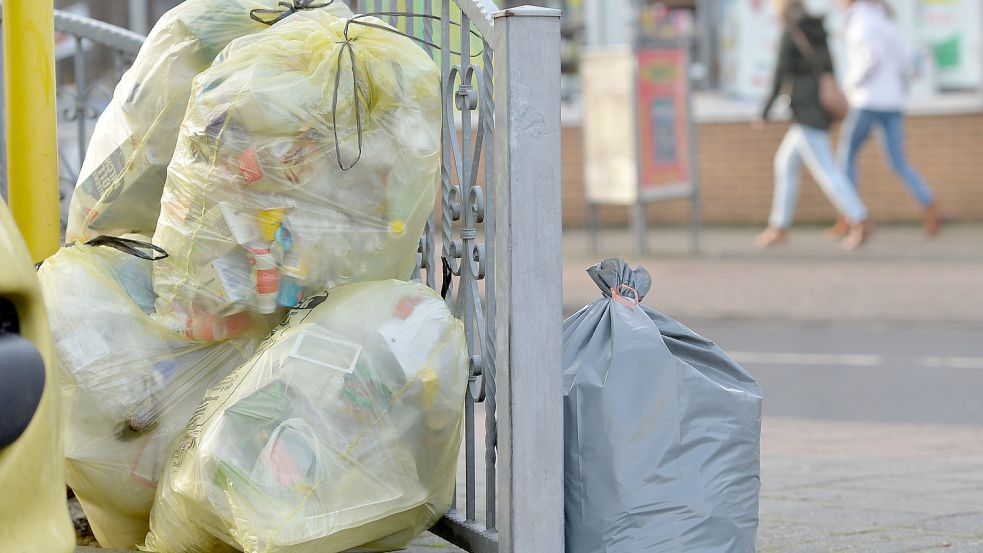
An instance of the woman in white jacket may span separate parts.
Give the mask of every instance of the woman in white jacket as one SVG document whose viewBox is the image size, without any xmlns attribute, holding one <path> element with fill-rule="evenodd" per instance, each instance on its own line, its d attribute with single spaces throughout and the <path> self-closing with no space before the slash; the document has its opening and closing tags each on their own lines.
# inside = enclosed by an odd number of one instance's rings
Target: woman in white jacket
<svg viewBox="0 0 983 553">
<path fill-rule="evenodd" d="M 844 123 L 840 136 L 838 158 L 852 183 L 858 185 L 856 164 L 858 153 L 875 126 L 879 126 L 883 132 L 884 145 L 892 167 L 924 210 L 924 226 L 927 233 L 934 236 L 942 225 L 942 216 L 933 193 L 916 170 L 910 165 L 904 150 L 903 111 L 907 86 L 908 68 L 907 50 L 899 28 L 884 0 L 841 0 L 847 11 L 845 36 L 847 48 L 848 69 L 845 76 L 844 89 L 852 111 Z M 838 222 L 829 233 L 837 238 L 848 231 L 846 222 Z"/>
</svg>

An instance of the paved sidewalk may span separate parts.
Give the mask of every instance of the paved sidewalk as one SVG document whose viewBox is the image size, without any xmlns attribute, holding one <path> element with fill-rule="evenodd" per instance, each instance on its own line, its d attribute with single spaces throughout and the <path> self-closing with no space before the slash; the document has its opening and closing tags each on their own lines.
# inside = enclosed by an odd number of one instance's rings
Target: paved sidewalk
<svg viewBox="0 0 983 553">
<path fill-rule="evenodd" d="M 894 553 L 944 551 L 948 553 L 978 553 L 983 550 L 983 427 L 874 424 L 773 418 L 764 420 L 762 440 L 762 481 L 758 553 Z"/>
<path fill-rule="evenodd" d="M 605 257 L 620 257 L 647 268 L 653 276 L 653 286 L 644 303 L 681 320 L 720 319 L 790 320 L 803 321 L 850 321 L 929 324 L 940 323 L 969 323 L 983 325 L 983 225 L 948 226 L 938 239 L 926 239 L 917 227 L 882 227 L 861 251 L 845 252 L 824 238 L 820 228 L 795 229 L 788 244 L 772 250 L 760 251 L 751 244 L 757 229 L 748 227 L 706 229 L 704 236 L 704 255 L 696 257 L 688 254 L 688 236 L 682 229 L 658 229 L 651 231 L 649 256 L 638 256 L 628 231 L 605 231 L 598 255 L 589 254 L 586 232 L 569 230 L 564 237 L 564 307 L 568 314 L 599 297 L 599 291 L 583 270 Z"/>
</svg>

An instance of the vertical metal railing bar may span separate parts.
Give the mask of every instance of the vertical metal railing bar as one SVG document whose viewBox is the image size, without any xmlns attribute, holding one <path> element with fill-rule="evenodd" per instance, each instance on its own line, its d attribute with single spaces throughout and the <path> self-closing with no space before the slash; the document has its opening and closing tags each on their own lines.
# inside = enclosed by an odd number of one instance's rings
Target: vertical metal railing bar
<svg viewBox="0 0 983 553">
<path fill-rule="evenodd" d="M 433 24 L 433 20 L 428 17 L 421 19 L 421 29 L 424 40 L 429 43 L 434 43 Z M 430 16 L 434 15 L 433 10 L 433 0 L 420 0 L 422 3 L 422 13 Z M 427 44 L 423 46 L 425 49 L 432 57 L 434 54 L 433 48 Z"/>
<path fill-rule="evenodd" d="M 427 242 L 428 235 L 431 231 L 431 224 L 432 216 L 425 223 L 424 229 L 418 243 L 417 258 L 417 264 L 412 276 L 412 280 L 423 282 L 423 273 L 426 272 L 429 277 L 432 272 L 428 263 Z M 416 13 L 415 8 L 415 4 L 412 0 L 408 0 L 406 7 L 405 12 L 411 15 L 405 18 L 405 27 L 404 32 L 411 36 L 415 36 L 415 18 L 411 16 Z M 419 44 L 429 56 L 432 57 L 431 49 L 428 45 Z M 433 285 L 427 283 L 432 289 Z"/>
<path fill-rule="evenodd" d="M 432 212 L 426 224 L 422 247 L 422 263 L 426 269 L 426 284 L 432 288 L 436 288 L 435 238 L 436 228 L 436 219 Z M 432 20 L 428 18 L 423 18 L 422 23 L 422 31 L 424 40 L 428 43 L 433 43 L 433 27 Z M 432 0 L 423 0 L 423 12 L 427 15 L 433 15 L 432 4 Z M 432 57 L 434 56 L 433 48 L 428 44 L 423 45 L 426 52 Z"/>
<path fill-rule="evenodd" d="M 485 369 L 483 373 L 485 420 L 485 478 L 486 526 L 488 530 L 494 530 L 496 526 L 496 449 L 497 445 L 496 408 L 495 322 L 494 255 L 495 236 L 494 213 L 494 146 L 493 142 L 494 124 L 493 52 L 486 38 L 482 39 L 482 70 L 481 89 L 479 96 L 482 127 L 479 131 L 484 135 L 484 159 L 485 167 L 484 190 L 484 205 L 485 244 L 484 248 L 485 272 L 484 278 L 485 288 L 485 332 L 482 338 L 485 342 L 483 365 Z"/>
<path fill-rule="evenodd" d="M 424 228 L 424 233 L 420 238 L 418 245 L 417 266 L 414 272 L 414 280 L 422 281 L 422 271 L 426 269 L 427 265 L 425 258 L 426 238 L 426 233 L 429 231 L 426 222 Z M 415 17 L 411 17 L 415 12 L 412 0 L 407 0 L 403 13 L 412 14 L 404 18 L 402 31 L 411 36 L 415 36 Z"/>
<path fill-rule="evenodd" d="M 465 519 L 470 522 L 477 521 L 476 508 L 475 474 L 476 470 L 475 433 L 475 403 L 469 392 L 465 399 Z M 470 296 L 465 293 L 461 296 Z"/>
<path fill-rule="evenodd" d="M 453 254 L 453 223 L 454 219 L 453 196 L 453 186 L 451 168 L 456 162 L 456 144 L 454 135 L 455 129 L 453 114 L 453 91 L 456 70 L 452 72 L 450 48 L 450 0 L 441 0 L 441 18 L 440 22 L 441 32 L 441 54 L 440 58 L 441 70 L 442 101 L 444 105 L 442 111 L 441 196 L 441 253 L 442 261 L 447 263 L 452 273 L 457 273 L 455 256 Z M 447 299 L 450 304 L 455 292 L 452 281 L 451 283 L 442 283 L 442 287 L 447 286 Z M 442 278 L 450 278 L 446 275 Z"/>
<path fill-rule="evenodd" d="M 398 4 L 398 0 L 389 0 L 388 5 L 388 11 L 393 12 L 399 11 Z M 393 15 L 388 16 L 388 21 L 391 26 L 398 28 L 399 24 L 399 20 L 397 16 Z"/>
<path fill-rule="evenodd" d="M 475 217 L 468 200 L 473 186 L 471 167 L 474 154 L 471 144 L 471 120 L 470 27 L 469 19 L 462 12 L 460 23 L 460 64 L 458 68 L 460 84 L 455 94 L 454 103 L 460 113 L 460 126 L 461 158 L 457 167 L 458 189 L 457 200 L 461 206 L 461 231 L 460 246 L 459 308 L 466 327 L 469 358 L 473 359 L 480 347 L 475 344 L 475 319 L 477 312 L 473 299 L 472 287 L 476 287 L 471 268 L 471 253 L 475 237 Z M 465 402 L 466 444 L 466 492 L 466 520 L 472 522 L 477 520 L 476 507 L 476 476 L 474 399 L 469 387 Z M 474 367 L 473 361 L 468 367 L 473 371 Z M 476 378 L 472 371 L 470 379 Z"/>
<path fill-rule="evenodd" d="M 433 20 L 429 18 L 422 18 L 422 29 L 423 39 L 428 43 L 433 43 Z M 427 15 L 433 15 L 433 0 L 422 0 L 423 4 L 422 12 Z M 433 57 L 434 53 L 433 48 L 428 44 L 424 44 L 423 47 L 427 53 Z"/>
<path fill-rule="evenodd" d="M 416 36 L 416 17 L 406 17 L 404 23 L 405 27 L 404 31 L 411 36 Z M 415 0 L 405 0 L 405 13 L 416 14 Z"/>
<path fill-rule="evenodd" d="M 451 204 L 451 195 L 452 185 L 450 168 L 453 162 L 454 141 L 452 136 L 453 124 L 453 113 L 448 104 L 452 105 L 454 79 L 450 64 L 450 0 L 441 0 L 440 39 L 441 95 L 443 104 L 442 117 L 441 187 L 441 218 L 439 224 L 441 236 L 441 263 L 447 263 L 453 272 L 454 259 L 451 252 L 453 225 L 453 210 Z M 443 279 L 451 279 L 451 275 L 443 274 L 441 287 L 445 288 L 449 298 L 454 297 L 453 283 L 443 282 Z M 452 501 L 452 510 L 456 510 L 458 506 L 456 488 Z"/>
<path fill-rule="evenodd" d="M 78 170 L 85 156 L 87 143 L 86 136 L 86 113 L 88 92 L 86 78 L 86 60 L 83 39 L 76 35 L 75 40 L 74 66 L 75 78 L 75 97 L 74 116 L 76 120 L 78 145 Z"/>
<path fill-rule="evenodd" d="M 412 276 L 413 280 L 422 282 L 431 288 L 436 289 L 433 258 L 434 236 L 434 217 L 432 212 L 425 223 L 423 234 L 419 240 L 417 256 L 417 265 Z M 411 15 L 405 18 L 403 31 L 412 36 L 417 37 L 417 18 L 412 16 L 423 13 L 429 14 L 429 11 L 418 10 L 416 0 L 405 0 L 404 12 Z M 433 58 L 433 47 L 426 43 L 419 43 L 420 47 L 426 52 L 429 57 Z M 432 42 L 432 27 L 429 36 L 423 36 L 427 43 Z M 424 19 L 428 23 L 430 19 Z M 433 200 L 437 200 L 435 195 Z"/>
</svg>

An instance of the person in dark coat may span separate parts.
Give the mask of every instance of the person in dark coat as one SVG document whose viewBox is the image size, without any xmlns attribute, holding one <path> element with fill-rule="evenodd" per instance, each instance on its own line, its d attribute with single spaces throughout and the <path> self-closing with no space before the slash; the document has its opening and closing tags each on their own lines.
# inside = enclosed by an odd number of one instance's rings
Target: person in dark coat
<svg viewBox="0 0 983 553">
<path fill-rule="evenodd" d="M 831 118 L 820 101 L 820 76 L 834 71 L 822 19 L 808 15 L 801 0 L 774 0 L 775 9 L 782 21 L 784 29 L 781 37 L 772 90 L 763 108 L 760 121 L 755 123 L 756 129 L 763 126 L 775 101 L 784 89 L 789 89 L 793 122 L 779 147 L 774 160 L 775 184 L 772 209 L 768 228 L 757 236 L 756 243 L 761 247 L 770 247 L 784 242 L 793 219 L 798 192 L 800 168 L 803 162 L 842 217 L 848 222 L 849 231 L 840 244 L 846 249 L 855 249 L 865 241 L 871 229 L 866 208 L 843 169 L 836 163 L 829 135 Z"/>
</svg>

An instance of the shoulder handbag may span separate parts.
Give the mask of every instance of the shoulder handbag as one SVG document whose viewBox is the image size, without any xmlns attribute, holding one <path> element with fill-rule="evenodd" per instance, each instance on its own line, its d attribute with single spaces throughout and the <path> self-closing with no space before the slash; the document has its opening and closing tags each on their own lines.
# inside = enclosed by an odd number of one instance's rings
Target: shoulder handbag
<svg viewBox="0 0 983 553">
<path fill-rule="evenodd" d="M 819 91 L 819 102 L 830 118 L 834 121 L 840 121 L 845 118 L 849 110 L 849 106 L 845 95 L 837 83 L 834 76 L 831 72 L 821 71 L 816 59 L 814 50 L 802 31 L 797 26 L 790 29 L 791 35 L 799 50 L 808 62 L 817 78 Z"/>
</svg>

